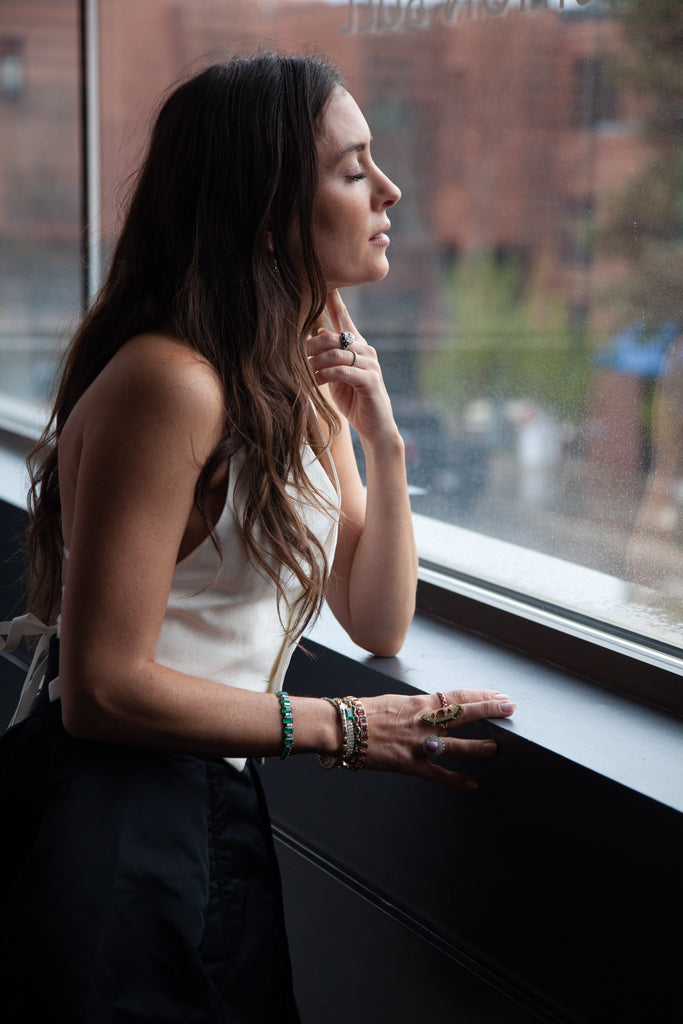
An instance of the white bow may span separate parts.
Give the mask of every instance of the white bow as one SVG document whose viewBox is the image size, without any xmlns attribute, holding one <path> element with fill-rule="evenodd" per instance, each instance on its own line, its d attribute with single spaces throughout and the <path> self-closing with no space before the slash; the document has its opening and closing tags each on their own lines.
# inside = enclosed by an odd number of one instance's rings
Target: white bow
<svg viewBox="0 0 683 1024">
<path fill-rule="evenodd" d="M 0 622 L 0 651 L 12 652 L 17 648 L 24 637 L 39 637 L 33 657 L 25 678 L 17 707 L 9 724 L 9 728 L 27 717 L 35 697 L 43 684 L 47 665 L 50 638 L 56 633 L 57 626 L 47 626 L 30 612 L 9 621 Z"/>
</svg>

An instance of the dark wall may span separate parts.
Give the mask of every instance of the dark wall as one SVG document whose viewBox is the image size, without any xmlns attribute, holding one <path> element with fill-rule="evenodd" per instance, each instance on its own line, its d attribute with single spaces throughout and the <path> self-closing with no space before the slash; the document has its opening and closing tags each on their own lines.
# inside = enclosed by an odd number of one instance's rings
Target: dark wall
<svg viewBox="0 0 683 1024">
<path fill-rule="evenodd" d="M 2 557 L 0 568 L 0 618 L 5 619 L 21 613 L 24 607 L 25 569 L 26 564 L 24 554 L 24 537 L 27 524 L 27 517 L 26 513 L 12 505 L 0 500 L 0 546 Z"/>
<path fill-rule="evenodd" d="M 261 772 L 280 844 L 299 993 L 305 1021 L 335 1024 L 348 1020 L 348 1004 L 331 996 L 330 981 L 359 977 L 365 1009 L 359 1020 L 410 1024 L 424 1015 L 466 1024 L 539 1020 L 613 1024 L 678 1024 L 683 1017 L 677 942 L 683 906 L 678 868 L 683 850 L 680 814 L 487 722 L 475 732 L 495 735 L 500 749 L 495 759 L 471 767 L 481 784 L 475 793 L 456 793 L 407 777 L 322 770 L 315 758 L 303 757 L 267 764 Z M 297 652 L 287 682 L 290 692 L 315 695 L 368 694 L 410 689 L 338 654 L 318 648 L 320 656 L 315 662 Z"/>
</svg>

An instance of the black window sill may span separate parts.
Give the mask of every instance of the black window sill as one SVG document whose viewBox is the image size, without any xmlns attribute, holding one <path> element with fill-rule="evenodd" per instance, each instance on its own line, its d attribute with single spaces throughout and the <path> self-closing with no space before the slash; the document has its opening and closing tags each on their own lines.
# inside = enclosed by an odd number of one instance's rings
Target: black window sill
<svg viewBox="0 0 683 1024">
<path fill-rule="evenodd" d="M 568 760 L 677 811 L 683 811 L 683 722 L 675 715 L 635 699 L 611 691 L 589 679 L 467 630 L 418 613 L 399 656 L 389 659 L 373 658 L 353 643 L 327 610 L 309 634 L 312 641 L 386 677 L 386 691 L 391 690 L 390 678 L 425 692 L 460 688 L 495 689 L 507 694 L 518 705 L 513 719 L 493 723 L 493 727 Z M 632 672 L 648 672 L 647 667 L 632 666 Z"/>
</svg>

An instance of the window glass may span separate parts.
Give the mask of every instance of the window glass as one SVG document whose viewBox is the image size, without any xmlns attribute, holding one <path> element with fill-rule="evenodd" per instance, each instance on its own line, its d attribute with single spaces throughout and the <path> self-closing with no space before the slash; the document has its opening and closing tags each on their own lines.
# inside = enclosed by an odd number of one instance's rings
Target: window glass
<svg viewBox="0 0 683 1024">
<path fill-rule="evenodd" d="M 359 327 L 379 350 L 406 447 L 413 504 L 429 559 L 472 573 L 483 566 L 493 581 L 644 634 L 661 644 L 679 647 L 683 588 L 683 336 L 683 158 L 679 138 L 683 87 L 683 10 L 679 0 L 406 0 L 193 0 L 101 0 L 101 51 L 103 248 L 110 247 L 127 178 L 139 161 L 152 104 L 175 76 L 208 53 L 216 58 L 263 44 L 328 51 L 339 65 L 371 124 L 376 159 L 403 189 L 403 199 L 391 213 L 390 274 L 384 283 L 345 296 Z M 31 77 L 21 70 L 23 49 L 10 41 L 0 53 L 0 80 L 9 82 L 3 116 L 13 116 Z M 3 77 L 2 52 L 10 62 Z"/>
<path fill-rule="evenodd" d="M 29 421 L 37 425 L 42 419 L 34 413 L 34 402 L 43 402 L 49 392 L 66 333 L 80 309 L 79 235 L 80 157 L 78 98 L 78 4 L 72 0 L 28 0 L 0 5 L 0 422 L 7 424 Z"/>
</svg>

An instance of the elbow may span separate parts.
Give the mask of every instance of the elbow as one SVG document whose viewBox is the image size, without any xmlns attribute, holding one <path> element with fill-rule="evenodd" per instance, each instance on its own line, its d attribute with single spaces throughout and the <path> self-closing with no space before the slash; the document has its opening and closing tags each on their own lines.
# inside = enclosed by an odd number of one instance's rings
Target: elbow
<svg viewBox="0 0 683 1024">
<path fill-rule="evenodd" d="M 355 621 L 349 633 L 352 641 L 375 657 L 388 658 L 395 657 L 402 649 L 415 613 L 415 604 L 414 600 L 402 608 L 383 609 L 384 614 L 367 617 L 364 621 Z"/>
<path fill-rule="evenodd" d="M 62 697 L 61 702 L 61 716 L 64 729 L 71 738 L 79 740 L 87 740 L 95 738 L 91 717 L 84 713 L 84 712 L 78 701 L 66 700 Z"/>
<path fill-rule="evenodd" d="M 366 648 L 374 657 L 383 658 L 392 658 L 398 655 L 403 645 L 403 642 L 395 644 L 376 644 Z"/>
<path fill-rule="evenodd" d="M 106 730 L 102 719 L 107 717 L 100 703 L 91 696 L 80 693 L 76 695 L 67 687 L 62 687 L 61 706 L 62 723 L 66 732 L 73 738 L 79 740 L 97 740 L 105 738 Z"/>
<path fill-rule="evenodd" d="M 115 688 L 105 680 L 101 680 L 91 673 L 84 679 L 79 679 L 77 674 L 65 678 L 60 676 L 61 686 L 62 723 L 67 733 L 75 739 L 82 740 L 115 741 L 120 739 L 121 723 L 124 718 L 124 711 Z"/>
<path fill-rule="evenodd" d="M 374 656 L 382 658 L 391 658 L 397 656 L 405 641 L 409 624 L 402 628 L 393 627 L 365 632 L 358 631 L 356 635 L 351 634 L 351 638 L 354 642 Z"/>
</svg>

